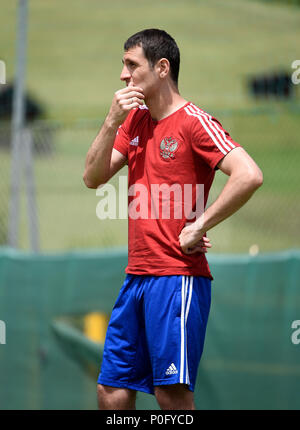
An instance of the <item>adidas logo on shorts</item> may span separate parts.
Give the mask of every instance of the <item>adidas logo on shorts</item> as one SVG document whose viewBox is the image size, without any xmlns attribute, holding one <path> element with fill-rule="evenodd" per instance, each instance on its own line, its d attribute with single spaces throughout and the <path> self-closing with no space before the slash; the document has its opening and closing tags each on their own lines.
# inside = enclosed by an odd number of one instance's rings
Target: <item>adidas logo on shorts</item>
<svg viewBox="0 0 300 430">
<path fill-rule="evenodd" d="M 166 375 L 177 374 L 178 372 L 178 371 L 175 365 L 174 364 L 173 362 L 166 371 L 165 373 Z"/>
</svg>

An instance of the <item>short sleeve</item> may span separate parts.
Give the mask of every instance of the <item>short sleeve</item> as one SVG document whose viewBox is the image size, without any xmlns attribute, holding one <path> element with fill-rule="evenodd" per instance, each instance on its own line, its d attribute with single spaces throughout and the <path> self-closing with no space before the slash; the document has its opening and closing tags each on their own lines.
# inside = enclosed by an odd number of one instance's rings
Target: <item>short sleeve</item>
<svg viewBox="0 0 300 430">
<path fill-rule="evenodd" d="M 128 146 L 130 141 L 126 128 L 125 124 L 124 124 L 119 127 L 115 138 L 114 145 L 113 147 L 121 153 L 128 158 Z"/>
<path fill-rule="evenodd" d="M 218 120 L 205 112 L 194 108 L 194 113 L 193 115 L 194 119 L 191 131 L 191 142 L 193 150 L 200 157 L 213 169 L 217 169 L 217 164 L 233 149 L 242 146 L 233 140 L 227 131 L 222 126 Z"/>
</svg>

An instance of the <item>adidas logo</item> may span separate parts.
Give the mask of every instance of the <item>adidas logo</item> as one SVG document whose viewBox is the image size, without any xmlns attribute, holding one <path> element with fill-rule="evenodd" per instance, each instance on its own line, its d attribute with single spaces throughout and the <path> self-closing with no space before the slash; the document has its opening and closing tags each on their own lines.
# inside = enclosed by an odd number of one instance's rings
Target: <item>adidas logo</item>
<svg viewBox="0 0 300 430">
<path fill-rule="evenodd" d="M 138 146 L 139 142 L 139 136 L 136 136 L 130 143 L 130 145 L 137 146 Z"/>
<path fill-rule="evenodd" d="M 178 372 L 178 371 L 175 365 L 174 364 L 173 362 L 166 371 L 166 373 L 165 371 L 166 375 L 177 374 Z"/>
</svg>

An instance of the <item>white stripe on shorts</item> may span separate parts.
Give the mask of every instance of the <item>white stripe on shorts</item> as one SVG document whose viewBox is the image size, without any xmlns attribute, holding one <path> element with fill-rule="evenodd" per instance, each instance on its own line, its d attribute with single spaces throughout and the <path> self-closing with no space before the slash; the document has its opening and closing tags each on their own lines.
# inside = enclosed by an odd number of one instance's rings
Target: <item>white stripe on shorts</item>
<svg viewBox="0 0 300 430">
<path fill-rule="evenodd" d="M 193 276 L 182 276 L 181 299 L 181 343 L 180 366 L 180 383 L 184 383 L 188 384 L 190 383 L 188 370 L 187 349 L 187 339 L 186 324 L 190 307 L 193 285 Z M 184 380 L 184 370 L 186 366 L 186 372 L 185 383 Z M 185 307 L 187 296 L 188 293 L 188 298 L 186 310 Z M 190 286 L 188 284 L 190 280 Z"/>
<path fill-rule="evenodd" d="M 191 276 L 190 279 L 190 286 L 189 295 L 186 312 L 185 319 L 185 334 L 186 332 L 186 324 L 189 312 L 192 295 L 193 285 L 193 276 Z M 186 384 L 190 384 L 189 373 L 188 368 L 188 364 L 187 347 L 187 334 L 186 336 Z"/>
</svg>

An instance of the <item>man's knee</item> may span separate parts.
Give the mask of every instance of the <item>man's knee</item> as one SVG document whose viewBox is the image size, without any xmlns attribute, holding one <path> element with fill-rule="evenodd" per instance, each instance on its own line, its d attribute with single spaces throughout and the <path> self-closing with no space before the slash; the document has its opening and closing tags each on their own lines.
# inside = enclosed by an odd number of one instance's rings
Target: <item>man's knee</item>
<svg viewBox="0 0 300 430">
<path fill-rule="evenodd" d="M 155 395 L 158 403 L 161 409 L 166 409 L 171 410 L 169 409 L 178 410 L 182 409 L 185 410 L 191 410 L 195 409 L 193 392 L 191 392 L 185 384 L 173 384 L 175 385 L 155 386 Z"/>
<path fill-rule="evenodd" d="M 107 388 L 109 388 L 101 384 L 98 384 L 97 387 L 97 393 L 98 403 L 103 402 L 107 399 L 106 398 L 109 394 Z"/>
<path fill-rule="evenodd" d="M 125 409 L 135 409 L 136 391 L 124 388 L 120 388 L 112 387 L 100 384 L 98 384 L 97 389 L 98 405 L 99 409 L 107 410 L 118 409 L 120 410 Z"/>
</svg>

